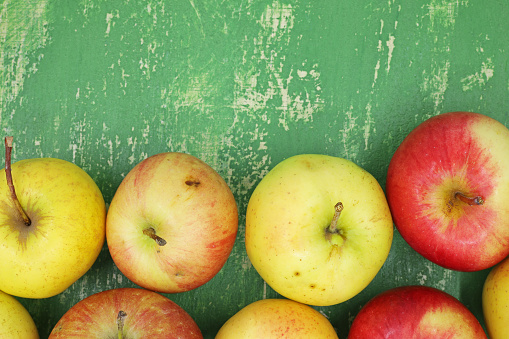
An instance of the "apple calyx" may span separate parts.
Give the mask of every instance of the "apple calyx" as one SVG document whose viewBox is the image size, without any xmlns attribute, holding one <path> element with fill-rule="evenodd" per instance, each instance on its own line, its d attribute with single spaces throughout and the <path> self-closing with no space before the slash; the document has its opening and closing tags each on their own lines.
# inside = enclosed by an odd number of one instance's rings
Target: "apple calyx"
<svg viewBox="0 0 509 339">
<path fill-rule="evenodd" d="M 159 246 L 163 246 L 166 245 L 167 241 L 157 235 L 155 229 L 151 227 L 150 227 L 143 230 L 143 234 L 144 234 L 148 236 L 154 240 Z"/>
<path fill-rule="evenodd" d="M 5 170 L 7 183 L 10 191 L 10 196 L 20 216 L 24 222 L 26 226 L 31 226 L 31 220 L 23 209 L 17 197 L 14 186 L 12 177 L 11 166 L 11 157 L 12 151 L 13 145 L 12 147 L 13 137 L 9 136 L 5 138 Z"/>
<path fill-rule="evenodd" d="M 127 314 L 125 311 L 121 310 L 118 313 L 116 321 L 117 323 L 118 335 L 118 339 L 123 339 L 123 329 L 126 316 L 127 318 Z"/>
<path fill-rule="evenodd" d="M 482 205 L 484 204 L 484 200 L 482 196 L 477 196 L 472 198 L 467 196 L 460 192 L 456 192 L 455 194 L 455 198 L 471 206 L 478 205 Z"/>
<path fill-rule="evenodd" d="M 338 226 L 340 215 L 344 208 L 343 204 L 339 201 L 334 207 L 335 212 L 332 220 L 331 223 L 327 229 L 326 227 L 326 237 L 331 243 L 334 242 L 335 246 L 337 241 L 332 241 L 332 237 L 333 235 L 337 235 L 341 236 L 342 240 L 345 240 L 345 238 L 341 231 L 341 230 Z"/>
</svg>

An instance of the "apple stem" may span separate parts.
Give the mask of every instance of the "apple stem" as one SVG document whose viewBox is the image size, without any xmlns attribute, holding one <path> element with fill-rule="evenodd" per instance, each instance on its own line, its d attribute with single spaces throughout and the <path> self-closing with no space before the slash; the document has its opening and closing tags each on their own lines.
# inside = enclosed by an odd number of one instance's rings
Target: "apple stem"
<svg viewBox="0 0 509 339">
<path fill-rule="evenodd" d="M 162 238 L 157 235 L 156 234 L 155 229 L 151 227 L 150 227 L 143 230 L 143 233 L 153 239 L 159 246 L 163 246 L 166 245 L 167 242 Z"/>
<path fill-rule="evenodd" d="M 335 212 L 328 231 L 330 233 L 338 233 L 338 224 L 339 218 L 344 207 L 342 203 L 340 202 L 339 202 L 334 206 Z"/>
<path fill-rule="evenodd" d="M 456 193 L 455 194 L 455 198 L 471 206 L 476 205 L 480 205 L 484 204 L 484 199 L 481 197 L 483 196 L 477 196 L 473 198 L 465 196 L 465 195 L 459 192 L 458 192 Z"/>
<path fill-rule="evenodd" d="M 31 221 L 30 219 L 23 209 L 17 197 L 14 186 L 12 177 L 11 166 L 11 160 L 13 137 L 9 136 L 5 138 L 5 170 L 7 183 L 10 191 L 10 196 L 16 208 L 24 222 L 26 226 L 31 226 Z"/>
<path fill-rule="evenodd" d="M 123 339 L 123 329 L 126 316 L 127 318 L 127 313 L 124 311 L 120 310 L 118 313 L 117 318 L 118 338 L 119 339 Z"/>
</svg>

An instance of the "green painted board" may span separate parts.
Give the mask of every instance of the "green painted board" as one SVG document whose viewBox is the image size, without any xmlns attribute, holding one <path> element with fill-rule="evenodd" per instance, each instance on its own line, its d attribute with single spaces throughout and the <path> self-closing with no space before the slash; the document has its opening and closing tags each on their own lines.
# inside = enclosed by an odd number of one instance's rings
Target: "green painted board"
<svg viewBox="0 0 509 339">
<path fill-rule="evenodd" d="M 56 157 L 74 162 L 90 174 L 102 190 L 106 202 L 110 202 L 120 182 L 135 164 L 153 154 L 175 150 L 195 155 L 213 166 L 230 185 L 239 207 L 239 232 L 235 247 L 224 269 L 206 285 L 183 294 L 167 295 L 191 314 L 207 338 L 213 338 L 220 326 L 243 306 L 262 298 L 279 297 L 259 276 L 248 260 L 244 247 L 245 211 L 249 197 L 259 180 L 278 162 L 297 153 L 320 153 L 349 158 L 373 174 L 384 188 L 388 163 L 394 151 L 409 131 L 425 119 L 446 111 L 467 110 L 486 114 L 509 126 L 509 37 L 509 5 L 503 0 L 425 0 L 421 1 L 331 0 L 315 1 L 293 0 L 146 0 L 91 0 L 69 1 L 41 0 L 0 0 L 0 124 L 2 134 L 15 136 L 14 161 L 36 157 Z M 436 287 L 458 297 L 482 322 L 481 288 L 488 271 L 461 273 L 440 268 L 419 256 L 396 233 L 389 259 L 371 284 L 357 296 L 343 304 L 316 308 L 329 318 L 341 338 L 346 338 L 349 326 L 362 306 L 377 293 L 395 286 L 418 284 Z M 86 296 L 107 289 L 133 285 L 118 271 L 105 248 L 91 270 L 63 293 L 52 298 L 37 300 L 20 299 L 33 316 L 43 339 L 67 309 Z"/>
</svg>

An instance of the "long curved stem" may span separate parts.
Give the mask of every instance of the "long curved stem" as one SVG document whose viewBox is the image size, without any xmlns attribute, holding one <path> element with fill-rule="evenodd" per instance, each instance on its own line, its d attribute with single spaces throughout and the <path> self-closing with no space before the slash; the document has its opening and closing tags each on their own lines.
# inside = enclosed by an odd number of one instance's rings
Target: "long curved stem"
<svg viewBox="0 0 509 339">
<path fill-rule="evenodd" d="M 31 226 L 31 220 L 23 209 L 17 197 L 14 186 L 12 177 L 11 166 L 11 159 L 13 136 L 9 136 L 5 138 L 5 152 L 6 150 L 5 158 L 5 169 L 7 184 L 9 188 L 10 192 L 10 196 L 20 216 L 23 220 L 26 226 Z"/>
</svg>

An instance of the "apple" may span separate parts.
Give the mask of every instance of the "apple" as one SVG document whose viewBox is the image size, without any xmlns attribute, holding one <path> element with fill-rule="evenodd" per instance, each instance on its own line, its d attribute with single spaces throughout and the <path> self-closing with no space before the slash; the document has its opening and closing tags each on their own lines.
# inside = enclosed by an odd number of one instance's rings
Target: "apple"
<svg viewBox="0 0 509 339">
<path fill-rule="evenodd" d="M 403 286 L 387 290 L 377 295 L 364 305 L 353 321 L 348 335 L 348 339 L 365 339 L 412 338 L 417 339 L 421 338 L 478 339 L 487 338 L 482 327 L 479 322 L 466 306 L 449 294 L 435 288 L 424 286 Z"/>
<path fill-rule="evenodd" d="M 488 333 L 491 339 L 505 339 L 509 338 L 509 256 L 500 263 L 495 266 L 490 272 L 487 277 L 483 288 L 482 297 L 482 305 L 484 317 Z"/>
<path fill-rule="evenodd" d="M 0 291 L 0 338 L 19 339 L 38 339 L 39 337 L 37 328 L 30 314 L 18 300 L 12 296 Z"/>
<path fill-rule="evenodd" d="M 298 302 L 286 299 L 265 299 L 256 301 L 246 306 L 230 318 L 220 329 L 215 338 L 216 339 L 255 339 L 262 338 L 266 339 L 277 338 L 307 339 L 312 338 L 316 338 L 325 339 L 338 337 L 333 327 L 327 318 L 319 312 L 311 307 Z"/>
<path fill-rule="evenodd" d="M 245 245 L 248 256 L 252 264 L 267 284 L 284 297 L 306 304 L 318 306 L 327 306 L 344 302 L 362 291 L 374 278 L 386 260 L 392 243 L 393 224 L 389 208 L 383 191 L 375 178 L 368 172 L 352 162 L 342 158 L 318 154 L 301 154 L 285 159 L 274 167 L 258 184 L 249 200 L 246 215 Z"/>
<path fill-rule="evenodd" d="M 445 268 L 460 271 L 478 271 L 491 267 L 505 258 L 509 253 L 509 205 L 507 201 L 509 194 L 509 130 L 499 122 L 485 115 L 469 112 L 450 112 L 433 117 L 421 123 L 406 136 L 393 155 L 388 168 L 386 187 L 387 197 L 396 227 L 409 245 L 427 259 Z"/>
<path fill-rule="evenodd" d="M 218 173 L 206 163 L 191 155 L 177 152 L 168 152 L 154 155 L 137 164 L 122 181 L 111 202 L 108 212 L 106 226 L 106 234 L 109 250 L 116 265 L 125 276 L 139 286 L 162 293 L 175 293 L 188 291 L 204 284 L 214 277 L 221 269 L 227 260 L 235 242 L 238 226 L 238 212 L 234 196 L 226 183 Z"/>
<path fill-rule="evenodd" d="M 134 288 L 118 288 L 104 291 L 93 294 L 80 301 L 70 308 L 59 320 L 50 334 L 49 339 L 72 338 L 114 338 L 123 339 L 150 338 L 154 339 L 165 338 L 198 339 L 203 337 L 199 328 L 191 316 L 177 304 L 161 294 L 149 290 Z"/>
<path fill-rule="evenodd" d="M 47 298 L 61 293 L 88 271 L 97 258 L 104 244 L 106 211 L 104 199 L 97 185 L 87 173 L 75 164 L 60 159 L 44 158 L 21 160 L 11 165 L 12 137 L 6 137 L 6 166 L 0 172 L 0 191 L 0 240 L 0 290 L 15 296 L 27 298 Z"/>
</svg>

